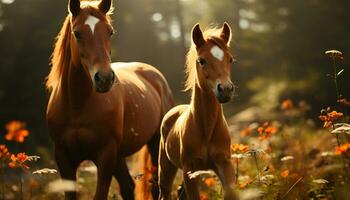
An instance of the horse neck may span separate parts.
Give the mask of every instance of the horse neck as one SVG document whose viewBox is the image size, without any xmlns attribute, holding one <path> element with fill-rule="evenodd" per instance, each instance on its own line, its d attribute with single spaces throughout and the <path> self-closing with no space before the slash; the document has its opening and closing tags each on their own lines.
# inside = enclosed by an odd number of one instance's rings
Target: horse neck
<svg viewBox="0 0 350 200">
<path fill-rule="evenodd" d="M 218 103 L 215 96 L 213 92 L 209 91 L 202 90 L 196 83 L 192 90 L 191 107 L 192 111 L 195 121 L 195 123 L 208 140 L 210 140 L 212 134 L 217 123 L 219 118 L 222 117 L 222 108 L 221 104 Z"/>
<path fill-rule="evenodd" d="M 92 91 L 92 84 L 90 76 L 84 68 L 79 60 L 80 59 L 71 59 L 69 63 L 66 64 L 69 66 L 65 66 L 64 71 L 62 75 L 61 86 L 63 98 L 67 101 L 69 107 L 74 110 L 82 108 Z M 74 58 L 74 56 L 71 49 L 70 58 Z"/>
</svg>

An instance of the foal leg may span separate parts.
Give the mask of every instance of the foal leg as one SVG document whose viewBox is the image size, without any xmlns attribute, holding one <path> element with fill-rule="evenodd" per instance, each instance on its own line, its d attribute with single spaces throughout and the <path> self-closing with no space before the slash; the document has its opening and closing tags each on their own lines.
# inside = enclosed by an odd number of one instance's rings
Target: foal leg
<svg viewBox="0 0 350 200">
<path fill-rule="evenodd" d="M 167 157 L 164 147 L 164 145 L 161 145 L 159 151 L 159 162 L 158 177 L 159 177 L 158 182 L 160 195 L 159 193 L 159 199 L 163 200 L 167 200 L 171 199 L 171 195 L 172 185 L 174 179 L 177 171 L 177 167 L 173 165 L 169 159 Z"/>
<path fill-rule="evenodd" d="M 54 153 L 58 168 L 62 179 L 69 180 L 76 182 L 76 172 L 79 165 L 79 162 L 74 162 L 68 158 L 69 154 L 61 147 L 60 148 L 55 145 Z M 73 200 L 77 199 L 77 195 L 76 191 L 72 192 L 65 192 L 65 199 L 68 200 Z"/>
<path fill-rule="evenodd" d="M 95 195 L 94 200 L 107 200 L 109 189 L 111 182 L 112 176 L 115 169 L 116 155 L 117 157 L 116 150 L 116 144 L 113 142 L 111 142 L 105 146 L 100 151 L 97 158 L 96 157 L 95 163 L 97 167 L 97 176 L 98 174 L 97 182 L 97 186 Z"/>
<path fill-rule="evenodd" d="M 221 155 L 216 155 L 214 158 L 214 162 L 215 166 L 214 170 L 217 174 L 223 186 L 224 192 L 224 199 L 227 200 L 237 200 L 238 198 L 234 190 L 234 186 L 235 172 L 232 164 L 230 159 L 226 156 L 223 154 L 219 154 Z"/>
<path fill-rule="evenodd" d="M 122 196 L 124 200 L 133 200 L 134 198 L 134 192 L 135 184 L 131 176 L 127 167 L 126 162 L 124 158 L 120 158 L 122 159 L 118 159 L 118 161 L 116 165 L 116 169 L 114 173 L 115 177 L 119 183 L 121 195 Z"/>
<path fill-rule="evenodd" d="M 190 179 L 188 173 L 192 171 L 188 168 L 184 167 L 183 172 L 183 176 L 184 180 L 185 190 L 187 197 L 187 199 L 192 200 L 200 200 L 200 195 L 198 189 L 198 177 Z"/>
<path fill-rule="evenodd" d="M 147 144 L 148 150 L 151 155 L 152 168 L 154 168 L 155 170 L 152 169 L 152 187 L 151 189 L 153 198 L 154 200 L 158 199 L 159 194 L 158 179 L 158 160 L 159 152 L 160 134 L 158 130 L 153 136 L 149 142 Z"/>
</svg>

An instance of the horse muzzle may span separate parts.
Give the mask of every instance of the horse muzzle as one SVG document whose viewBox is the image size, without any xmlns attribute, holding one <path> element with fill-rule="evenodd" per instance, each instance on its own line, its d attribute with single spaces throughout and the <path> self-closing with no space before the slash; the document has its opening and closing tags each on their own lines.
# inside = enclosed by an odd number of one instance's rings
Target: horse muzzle
<svg viewBox="0 0 350 200">
<path fill-rule="evenodd" d="M 104 93 L 108 92 L 113 85 L 116 79 L 114 71 L 110 71 L 112 72 L 105 74 L 101 74 L 103 73 L 97 72 L 94 76 L 94 80 L 95 84 L 96 92 L 100 93 Z"/>
<path fill-rule="evenodd" d="M 232 98 L 235 92 L 235 88 L 234 84 L 230 82 L 231 83 L 223 84 L 219 83 L 215 91 L 215 95 L 217 99 L 221 104 L 229 102 Z"/>
</svg>

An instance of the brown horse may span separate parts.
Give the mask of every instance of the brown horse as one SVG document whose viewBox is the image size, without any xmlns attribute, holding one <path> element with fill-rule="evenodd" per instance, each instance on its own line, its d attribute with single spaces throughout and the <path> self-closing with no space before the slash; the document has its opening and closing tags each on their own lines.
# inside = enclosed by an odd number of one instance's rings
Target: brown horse
<svg viewBox="0 0 350 200">
<path fill-rule="evenodd" d="M 188 199 L 193 200 L 200 199 L 196 178 L 190 178 L 189 175 L 194 172 L 200 170 L 213 169 L 219 177 L 223 185 L 225 199 L 237 199 L 234 190 L 234 170 L 230 158 L 230 138 L 227 124 L 223 113 L 221 104 L 229 101 L 233 95 L 235 87 L 231 80 L 231 65 L 234 60 L 229 51 L 229 47 L 231 32 L 229 25 L 226 22 L 221 29 L 209 29 L 203 34 L 198 24 L 192 29 L 192 39 L 193 43 L 187 57 L 186 69 L 187 75 L 186 90 L 192 90 L 192 95 L 190 105 L 180 105 L 172 109 L 164 116 L 161 127 L 161 136 L 159 162 L 159 175 L 160 199 L 171 199 L 171 187 L 178 168 L 183 169 L 183 173 L 185 189 Z"/>
<path fill-rule="evenodd" d="M 54 142 L 54 149 L 55 157 L 62 179 L 76 180 L 76 169 L 83 160 L 91 160 L 96 164 L 98 177 L 95 199 L 107 199 L 111 179 L 114 175 L 120 185 L 121 194 L 124 199 L 134 199 L 134 182 L 130 175 L 124 158 L 137 151 L 146 144 L 151 155 L 153 165 L 157 167 L 160 134 L 159 129 L 162 117 L 173 105 L 173 97 L 170 89 L 163 75 L 152 66 L 141 63 L 111 63 L 111 55 L 110 38 L 113 33 L 110 17 L 111 9 L 111 0 L 89 1 L 69 0 L 69 13 L 60 32 L 56 42 L 52 58 L 52 68 L 47 80 L 47 87 L 52 90 L 47 109 L 47 120 L 49 132 Z M 76 199 L 76 193 L 66 193 L 66 198 Z M 156 198 L 158 189 L 156 186 L 153 194 Z"/>
</svg>

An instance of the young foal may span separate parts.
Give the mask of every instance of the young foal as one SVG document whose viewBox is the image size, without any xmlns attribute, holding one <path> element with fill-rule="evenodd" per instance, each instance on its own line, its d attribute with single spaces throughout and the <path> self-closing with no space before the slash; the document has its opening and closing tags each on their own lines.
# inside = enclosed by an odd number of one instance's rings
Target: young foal
<svg viewBox="0 0 350 200">
<path fill-rule="evenodd" d="M 54 142 L 55 157 L 62 179 L 76 180 L 76 171 L 80 163 L 84 160 L 91 160 L 96 164 L 98 177 L 95 199 L 107 199 L 108 192 L 112 176 L 116 177 L 120 185 L 121 194 L 124 199 L 134 199 L 134 182 L 130 175 L 124 158 L 139 150 L 146 143 L 152 158 L 152 165 L 158 166 L 159 129 L 162 117 L 173 105 L 173 98 L 169 86 L 161 73 L 152 66 L 141 63 L 111 63 L 110 52 L 110 36 L 114 33 L 108 13 L 111 7 L 111 0 L 89 1 L 69 0 L 69 13 L 57 39 L 52 59 L 52 68 L 47 81 L 47 87 L 51 90 L 51 94 L 47 109 L 47 120 L 49 132 Z M 66 193 L 66 199 L 76 199 L 76 193 Z M 158 190 L 156 186 L 153 194 L 156 199 Z"/>
<path fill-rule="evenodd" d="M 178 168 L 183 169 L 184 184 L 188 199 L 193 200 L 200 199 L 196 178 L 189 178 L 189 173 L 199 170 L 210 169 L 214 170 L 219 177 L 223 185 L 225 199 L 237 199 L 234 192 L 234 170 L 230 160 L 230 138 L 227 124 L 224 117 L 221 104 L 229 101 L 234 93 L 234 86 L 230 79 L 231 71 L 231 65 L 234 60 L 232 56 L 229 52 L 229 46 L 231 34 L 229 25 L 225 23 L 221 29 L 212 29 L 208 30 L 203 34 L 198 24 L 192 29 L 192 38 L 193 44 L 187 56 L 186 72 L 187 72 L 186 90 L 192 90 L 192 95 L 190 105 L 180 105 L 172 109 L 164 116 L 161 127 L 161 137 L 159 161 L 159 177 L 160 199 L 170 199 L 172 183 Z"/>
</svg>

